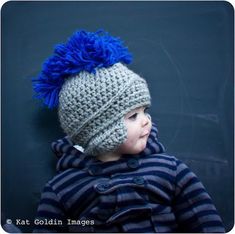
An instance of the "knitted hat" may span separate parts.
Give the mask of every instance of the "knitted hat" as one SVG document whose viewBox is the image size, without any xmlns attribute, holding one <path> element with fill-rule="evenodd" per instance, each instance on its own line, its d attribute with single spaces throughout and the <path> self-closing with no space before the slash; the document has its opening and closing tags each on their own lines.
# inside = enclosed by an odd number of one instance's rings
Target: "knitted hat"
<svg viewBox="0 0 235 234">
<path fill-rule="evenodd" d="M 127 139 L 127 130 L 124 123 L 124 117 L 126 113 L 138 107 L 150 105 L 150 96 L 146 81 L 138 75 L 126 67 L 125 63 L 127 64 L 131 62 L 131 56 L 127 49 L 119 38 L 112 37 L 107 33 L 100 31 L 92 33 L 83 30 L 77 32 L 64 44 L 57 45 L 54 52 L 55 54 L 44 63 L 43 69 L 39 76 L 33 80 L 34 89 L 37 94 L 37 98 L 43 99 L 45 104 L 50 108 L 58 106 L 58 113 L 61 126 L 65 133 L 71 138 L 74 143 L 83 147 L 86 154 L 95 155 L 115 150 Z"/>
</svg>

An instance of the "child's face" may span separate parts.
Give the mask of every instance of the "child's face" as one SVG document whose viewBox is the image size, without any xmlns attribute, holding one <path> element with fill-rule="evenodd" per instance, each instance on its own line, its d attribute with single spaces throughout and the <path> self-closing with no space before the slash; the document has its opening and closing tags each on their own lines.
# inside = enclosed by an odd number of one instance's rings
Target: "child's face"
<svg viewBox="0 0 235 234">
<path fill-rule="evenodd" d="M 147 141 L 152 125 L 150 118 L 146 111 L 147 107 L 139 107 L 130 112 L 125 115 L 125 123 L 127 130 L 127 140 L 119 147 L 118 151 L 122 154 L 137 154 L 144 150 L 146 146 Z"/>
</svg>

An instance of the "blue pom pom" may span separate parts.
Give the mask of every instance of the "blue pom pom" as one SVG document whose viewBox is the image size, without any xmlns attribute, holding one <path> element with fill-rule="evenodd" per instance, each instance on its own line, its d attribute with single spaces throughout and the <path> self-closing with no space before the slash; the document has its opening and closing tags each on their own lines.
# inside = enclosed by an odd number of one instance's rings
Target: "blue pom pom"
<svg viewBox="0 0 235 234">
<path fill-rule="evenodd" d="M 55 47 L 54 54 L 45 61 L 41 72 L 37 78 L 32 80 L 34 91 L 37 93 L 35 98 L 43 99 L 45 105 L 51 108 L 58 106 L 59 93 L 64 82 L 67 77 L 78 74 L 82 71 L 86 71 L 95 74 L 96 68 L 109 67 L 118 62 L 129 64 L 132 60 L 132 57 L 127 48 L 124 46 L 122 41 L 118 38 L 110 36 L 107 32 L 100 30 L 94 33 L 81 30 L 82 31 L 75 32 L 68 40 L 66 44 L 59 44 Z"/>
</svg>

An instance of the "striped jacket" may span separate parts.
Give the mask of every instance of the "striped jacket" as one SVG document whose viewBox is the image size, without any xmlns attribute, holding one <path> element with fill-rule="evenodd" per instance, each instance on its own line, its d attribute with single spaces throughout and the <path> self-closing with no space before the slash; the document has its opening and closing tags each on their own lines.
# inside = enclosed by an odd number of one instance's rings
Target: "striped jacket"
<svg viewBox="0 0 235 234">
<path fill-rule="evenodd" d="M 175 157 L 164 154 L 164 148 L 157 138 L 157 129 L 154 123 L 147 144 L 146 148 L 140 155 L 124 155 L 119 161 L 103 162 L 99 161 L 91 156 L 86 156 L 73 147 L 72 143 L 67 137 L 52 143 L 52 148 L 59 159 L 57 166 L 58 174 L 45 185 L 41 198 L 37 213 L 37 220 L 40 220 L 40 225 L 35 225 L 34 232 L 101 232 L 143 232 L 147 233 L 162 232 L 225 232 L 222 222 L 210 197 L 201 183 L 193 172 L 183 163 Z M 50 220 L 52 224 L 48 224 Z"/>
</svg>

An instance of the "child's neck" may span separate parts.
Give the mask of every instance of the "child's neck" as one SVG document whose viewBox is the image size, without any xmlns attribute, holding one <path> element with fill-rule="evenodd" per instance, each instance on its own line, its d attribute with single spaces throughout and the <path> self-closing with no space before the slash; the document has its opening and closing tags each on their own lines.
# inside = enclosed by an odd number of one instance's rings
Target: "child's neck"
<svg viewBox="0 0 235 234">
<path fill-rule="evenodd" d="M 97 159 L 103 162 L 116 161 L 120 159 L 121 158 L 121 154 L 114 152 L 110 152 L 100 155 L 97 156 Z"/>
</svg>

